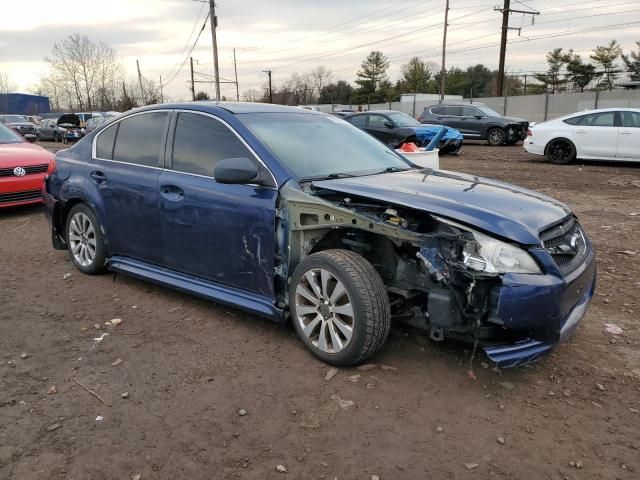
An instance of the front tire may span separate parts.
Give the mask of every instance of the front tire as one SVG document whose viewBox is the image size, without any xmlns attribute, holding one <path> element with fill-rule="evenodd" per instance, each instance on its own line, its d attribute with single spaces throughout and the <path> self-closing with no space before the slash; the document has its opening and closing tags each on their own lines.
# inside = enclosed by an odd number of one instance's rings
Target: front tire
<svg viewBox="0 0 640 480">
<path fill-rule="evenodd" d="M 503 128 L 491 128 L 487 133 L 487 142 L 492 146 L 500 146 L 506 143 L 506 134 Z"/>
<path fill-rule="evenodd" d="M 76 267 L 82 272 L 88 274 L 98 274 L 104 272 L 106 269 L 105 261 L 106 257 L 106 250 L 102 230 L 93 211 L 87 206 L 83 204 L 77 204 L 72 208 L 67 216 L 66 227 L 66 237 L 68 249 L 71 258 Z"/>
<path fill-rule="evenodd" d="M 370 263 L 361 256 L 350 251 L 335 249 L 313 254 L 304 259 L 296 268 L 291 279 L 289 298 L 292 321 L 298 335 L 308 349 L 322 361 L 335 366 L 346 366 L 359 363 L 375 353 L 385 342 L 390 329 L 390 306 L 387 292 L 380 276 Z"/>
<path fill-rule="evenodd" d="M 575 160 L 576 156 L 576 149 L 571 141 L 564 139 L 558 139 L 552 141 L 548 146 L 546 152 L 547 159 L 553 164 L 562 165 L 568 164 Z"/>
</svg>

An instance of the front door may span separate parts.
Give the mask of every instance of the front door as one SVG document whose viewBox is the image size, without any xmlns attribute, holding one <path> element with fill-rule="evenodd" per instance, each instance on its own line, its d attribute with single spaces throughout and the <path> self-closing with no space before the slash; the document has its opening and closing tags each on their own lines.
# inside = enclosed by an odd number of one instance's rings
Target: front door
<svg viewBox="0 0 640 480">
<path fill-rule="evenodd" d="M 622 158 L 628 158 L 636 160 L 640 160 L 640 112 L 630 111 L 620 111 L 621 120 L 621 124 L 618 141 L 618 147 L 616 156 Z"/>
<path fill-rule="evenodd" d="M 244 157 L 255 161 L 260 169 L 265 169 L 241 139 L 224 123 L 212 116 L 193 112 L 178 112 L 169 148 L 170 168 L 162 172 L 159 181 L 159 195 L 163 253 L 163 264 L 172 269 L 273 298 L 275 216 L 277 193 L 275 186 L 218 184 L 213 177 L 214 164 L 223 159 Z"/>
<path fill-rule="evenodd" d="M 158 264 L 162 262 L 162 254 L 158 207 L 158 180 L 162 171 L 165 138 L 168 125 L 169 111 L 156 111 L 130 116 L 100 132 L 96 140 L 95 156 L 88 166 L 89 181 L 96 186 L 101 203 L 98 207 L 105 227 L 109 256 L 120 255 Z"/>
<path fill-rule="evenodd" d="M 382 115 L 374 114 L 367 115 L 368 121 L 366 128 L 367 132 L 378 139 L 387 144 L 393 144 L 395 139 L 393 124 L 388 118 Z"/>
</svg>

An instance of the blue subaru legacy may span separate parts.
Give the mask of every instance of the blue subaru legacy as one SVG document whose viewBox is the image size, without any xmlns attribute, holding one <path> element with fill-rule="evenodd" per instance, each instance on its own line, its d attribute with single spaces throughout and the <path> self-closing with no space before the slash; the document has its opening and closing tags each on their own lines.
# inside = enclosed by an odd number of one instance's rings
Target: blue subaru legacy
<svg viewBox="0 0 640 480">
<path fill-rule="evenodd" d="M 360 363 L 384 345 L 392 322 L 407 323 L 437 342 L 448 338 L 471 342 L 485 350 L 489 358 L 505 368 L 535 361 L 571 335 L 584 315 L 595 289 L 595 257 L 591 242 L 568 207 L 545 195 L 501 182 L 447 171 L 420 169 L 371 136 L 339 118 L 307 110 L 264 104 L 220 103 L 160 104 L 133 110 L 99 127 L 71 148 L 57 153 L 55 171 L 46 179 L 44 196 L 55 249 L 67 249 L 75 266 L 87 275 L 113 270 L 284 322 L 291 321 L 302 342 L 320 359 L 335 366 Z"/>
</svg>

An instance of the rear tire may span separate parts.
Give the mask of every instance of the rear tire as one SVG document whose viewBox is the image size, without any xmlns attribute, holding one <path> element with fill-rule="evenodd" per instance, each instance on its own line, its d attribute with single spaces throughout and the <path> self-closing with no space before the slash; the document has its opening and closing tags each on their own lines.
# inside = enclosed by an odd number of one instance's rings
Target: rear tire
<svg viewBox="0 0 640 480">
<path fill-rule="evenodd" d="M 380 276 L 370 263 L 361 256 L 351 251 L 334 249 L 312 254 L 303 260 L 296 268 L 291 278 L 289 298 L 292 321 L 298 335 L 308 349 L 322 361 L 335 366 L 346 366 L 359 363 L 373 354 L 384 344 L 389 333 L 391 317 L 388 294 Z"/>
<path fill-rule="evenodd" d="M 495 127 L 490 129 L 487 133 L 487 142 L 492 146 L 500 146 L 506 143 L 506 132 L 501 128 Z"/>
<path fill-rule="evenodd" d="M 576 149 L 571 141 L 564 139 L 554 140 L 547 146 L 546 153 L 547 158 L 551 163 L 559 165 L 565 165 L 574 161 L 576 157 Z"/>
<path fill-rule="evenodd" d="M 69 211 L 66 221 L 66 238 L 68 251 L 73 262 L 80 271 L 87 274 L 98 274 L 106 271 L 105 258 L 106 260 L 106 250 L 102 230 L 93 211 L 89 207 L 84 204 L 77 204 Z"/>
</svg>

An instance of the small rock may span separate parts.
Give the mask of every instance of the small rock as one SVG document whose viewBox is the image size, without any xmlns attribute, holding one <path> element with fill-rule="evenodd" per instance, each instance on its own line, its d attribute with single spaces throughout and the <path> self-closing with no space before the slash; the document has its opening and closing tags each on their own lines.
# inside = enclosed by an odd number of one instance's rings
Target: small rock
<svg viewBox="0 0 640 480">
<path fill-rule="evenodd" d="M 439 426 L 436 428 L 436 432 L 439 433 L 443 433 L 444 430 L 443 427 Z"/>
<path fill-rule="evenodd" d="M 333 378 L 334 378 L 337 373 L 338 373 L 338 369 L 336 368 L 332 368 L 326 373 L 325 377 L 325 381 L 329 381 Z"/>
<path fill-rule="evenodd" d="M 555 396 L 555 393 L 553 391 L 549 390 L 547 393 L 548 396 Z"/>
<path fill-rule="evenodd" d="M 26 359 L 30 356 L 28 354 L 23 352 L 22 354 L 21 352 L 20 358 L 22 359 Z"/>
<path fill-rule="evenodd" d="M 479 467 L 479 464 L 475 463 L 465 463 L 465 468 L 468 470 L 472 470 Z"/>
<path fill-rule="evenodd" d="M 574 461 L 570 461 L 569 464 L 570 467 L 574 468 L 576 467 L 576 463 Z"/>
<path fill-rule="evenodd" d="M 122 319 L 120 318 L 115 318 L 108 321 L 104 323 L 108 325 L 115 326 L 119 325 L 122 323 Z"/>
<path fill-rule="evenodd" d="M 629 410 L 632 413 L 636 414 L 640 414 L 640 410 L 636 409 L 637 408 L 630 407 Z"/>
<path fill-rule="evenodd" d="M 596 388 L 600 391 L 605 391 L 605 389 L 604 385 L 600 384 L 601 383 L 596 383 Z"/>
<path fill-rule="evenodd" d="M 124 392 L 121 394 L 121 398 L 126 399 L 130 398 L 129 397 L 129 392 Z"/>
<path fill-rule="evenodd" d="M 384 371 L 396 371 L 397 369 L 396 367 L 385 365 L 381 365 L 381 369 Z"/>
<path fill-rule="evenodd" d="M 101 329 L 101 325 L 99 324 L 94 324 L 94 329 L 99 330 Z"/>
<path fill-rule="evenodd" d="M 512 390 L 514 389 L 514 385 L 510 382 L 505 382 L 507 381 L 499 383 L 500 387 L 501 386 L 507 390 Z"/>
<path fill-rule="evenodd" d="M 501 436 L 497 437 L 497 442 L 502 445 L 506 444 L 505 443 L 505 438 Z"/>
<path fill-rule="evenodd" d="M 375 364 L 366 364 L 357 367 L 357 370 L 362 371 L 367 371 L 373 369 L 374 369 L 378 366 Z"/>
<path fill-rule="evenodd" d="M 380 480 L 380 477 L 377 475 L 372 475 L 370 480 Z"/>
<path fill-rule="evenodd" d="M 98 415 L 95 420 L 96 421 L 98 422 L 103 420 L 105 418 L 101 415 Z"/>
<path fill-rule="evenodd" d="M 54 423 L 46 428 L 46 431 L 49 432 L 50 432 L 62 427 L 62 424 L 58 423 Z"/>
<path fill-rule="evenodd" d="M 47 392 L 48 395 L 56 394 L 57 393 L 57 389 L 55 385 L 54 385 L 50 387 Z"/>
<path fill-rule="evenodd" d="M 141 474 L 135 474 L 132 478 L 132 480 L 140 480 L 141 478 Z"/>
<path fill-rule="evenodd" d="M 361 375 L 360 374 L 356 374 L 348 377 L 346 379 L 351 382 L 354 383 L 358 382 L 358 381 L 361 377 Z"/>
<path fill-rule="evenodd" d="M 481 362 L 481 367 L 485 369 L 487 369 L 491 366 L 489 364 L 485 362 Z"/>
<path fill-rule="evenodd" d="M 123 362 L 121 358 L 116 359 L 114 362 L 112 362 L 111 366 L 117 366 L 121 364 Z"/>
<path fill-rule="evenodd" d="M 277 465 L 276 468 L 277 471 L 281 473 L 288 473 L 288 472 L 287 468 L 283 465 Z"/>
<path fill-rule="evenodd" d="M 617 251 L 616 253 L 622 254 L 624 255 L 635 256 L 637 255 L 637 251 L 625 250 L 621 250 L 623 251 Z"/>
<path fill-rule="evenodd" d="M 581 461 L 577 461 L 576 464 L 576 468 L 581 469 L 583 468 L 583 463 Z"/>
<path fill-rule="evenodd" d="M 341 399 L 338 395 L 333 395 L 332 394 L 331 399 L 337 401 L 341 409 L 346 410 L 354 406 L 355 406 L 355 402 L 350 400 L 345 400 Z"/>
<path fill-rule="evenodd" d="M 65 280 L 69 278 L 70 276 L 71 278 L 71 273 L 65 273 L 62 278 L 64 279 L 62 280 Z"/>
<path fill-rule="evenodd" d="M 326 468 L 326 466 L 327 468 L 329 464 L 327 462 L 323 461 L 321 461 L 320 464 L 321 466 Z"/>
<path fill-rule="evenodd" d="M 239 416 L 243 416 L 247 415 L 248 412 L 244 409 L 239 409 L 237 412 Z"/>
</svg>

